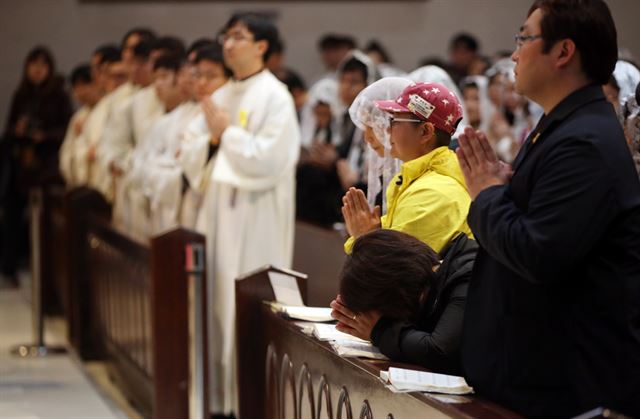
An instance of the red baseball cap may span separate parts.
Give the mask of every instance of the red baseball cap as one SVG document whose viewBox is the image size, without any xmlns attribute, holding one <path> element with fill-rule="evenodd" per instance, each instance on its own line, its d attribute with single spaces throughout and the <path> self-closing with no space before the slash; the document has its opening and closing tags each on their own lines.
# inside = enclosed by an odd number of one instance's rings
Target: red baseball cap
<svg viewBox="0 0 640 419">
<path fill-rule="evenodd" d="M 452 135 L 456 130 L 458 124 L 462 118 L 463 114 L 462 106 L 455 94 L 442 84 L 436 83 L 414 83 L 403 90 L 399 97 L 394 100 L 384 100 L 376 101 L 376 106 L 382 110 L 391 113 L 408 112 L 413 114 L 422 120 L 433 123 L 435 127 Z"/>
</svg>

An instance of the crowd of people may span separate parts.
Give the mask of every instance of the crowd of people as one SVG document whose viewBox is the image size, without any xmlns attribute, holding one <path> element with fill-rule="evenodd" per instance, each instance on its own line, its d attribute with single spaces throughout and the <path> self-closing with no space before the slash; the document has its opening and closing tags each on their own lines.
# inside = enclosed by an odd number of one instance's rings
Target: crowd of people
<svg viewBox="0 0 640 419">
<path fill-rule="evenodd" d="M 338 329 L 373 342 L 391 359 L 424 365 L 436 371 L 465 376 L 479 393 L 528 416 L 573 415 L 598 404 L 639 415 L 640 363 L 640 246 L 640 71 L 631 61 L 619 60 L 615 30 L 608 8 L 601 0 L 537 0 L 516 37 L 515 51 L 483 57 L 477 40 L 465 32 L 451 39 L 449 63 L 431 57 L 410 73 L 395 67 L 385 49 L 375 40 L 360 51 L 352 37 L 329 33 L 317 43 L 327 73 L 308 88 L 298 73 L 284 66 L 284 44 L 272 22 L 251 13 L 234 15 L 213 39 L 200 38 L 187 47 L 181 39 L 136 27 L 117 44 L 101 45 L 68 76 L 73 102 L 47 48 L 35 47 L 25 59 L 23 78 L 13 98 L 1 149 L 2 249 L 3 274 L 14 279 L 20 256 L 28 247 L 25 212 L 30 187 L 62 183 L 68 188 L 89 187 L 99 191 L 112 206 L 113 226 L 141 243 L 179 226 L 197 230 L 207 238 L 211 412 L 227 415 L 235 410 L 235 277 L 265 264 L 291 267 L 295 218 L 327 227 L 343 222 L 348 234 L 339 295 L 331 304 Z"/>
</svg>

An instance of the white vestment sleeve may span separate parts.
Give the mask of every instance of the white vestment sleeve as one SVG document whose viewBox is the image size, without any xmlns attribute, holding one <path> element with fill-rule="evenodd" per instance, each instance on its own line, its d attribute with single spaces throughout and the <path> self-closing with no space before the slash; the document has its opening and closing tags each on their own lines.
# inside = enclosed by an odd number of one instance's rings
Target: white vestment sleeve
<svg viewBox="0 0 640 419">
<path fill-rule="evenodd" d="M 194 119 L 185 132 L 184 138 L 180 145 L 180 152 L 177 161 L 189 183 L 192 188 L 198 190 L 204 179 L 205 168 L 207 164 L 210 141 L 210 134 L 202 114 Z"/>
<path fill-rule="evenodd" d="M 218 161 L 213 174 L 214 180 L 222 181 L 238 187 L 257 190 L 271 188 L 277 183 L 281 175 L 296 162 L 299 154 L 300 136 L 300 131 L 291 99 L 283 95 L 274 95 L 260 128 L 255 134 L 237 126 L 229 126 L 223 133 L 218 154 Z"/>
</svg>

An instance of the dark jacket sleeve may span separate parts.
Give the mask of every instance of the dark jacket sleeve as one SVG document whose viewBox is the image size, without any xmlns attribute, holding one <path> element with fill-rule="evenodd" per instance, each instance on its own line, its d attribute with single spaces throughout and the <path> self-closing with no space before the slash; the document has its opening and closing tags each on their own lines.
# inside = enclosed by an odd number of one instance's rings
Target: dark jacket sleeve
<svg viewBox="0 0 640 419">
<path fill-rule="evenodd" d="M 5 131 L 4 135 L 6 138 L 13 137 L 14 135 L 15 126 L 18 120 L 20 112 L 20 107 L 19 102 L 20 102 L 17 92 L 12 97 L 11 103 L 9 108 L 9 112 L 6 123 L 5 127 Z"/>
<path fill-rule="evenodd" d="M 48 109 L 49 115 L 46 115 L 47 125 L 45 129 L 45 140 L 52 143 L 61 144 L 64 139 L 69 121 L 73 113 L 73 109 L 71 101 L 68 95 L 64 89 L 60 88 L 52 99 L 51 103 L 52 107 Z"/>
<path fill-rule="evenodd" d="M 519 208 L 512 197 L 511 185 L 489 187 L 481 192 L 472 203 L 468 218 L 469 225 L 481 246 L 495 259 L 531 282 L 552 281 L 558 278 L 573 276 L 567 274 L 593 251 L 594 245 L 604 234 L 613 217 L 613 212 L 616 206 L 611 171 L 606 166 L 598 149 L 589 139 L 568 138 L 556 146 L 552 152 L 541 161 L 532 182 L 526 209 Z"/>
<path fill-rule="evenodd" d="M 381 318 L 375 326 L 371 335 L 372 342 L 385 355 L 394 361 L 411 363 L 421 365 L 434 371 L 452 374 L 458 373 L 458 358 L 464 311 L 468 286 L 468 282 L 458 284 L 452 291 L 443 312 L 434 329 L 431 333 L 420 330 L 419 326 L 404 322 L 395 321 L 388 318 Z"/>
</svg>

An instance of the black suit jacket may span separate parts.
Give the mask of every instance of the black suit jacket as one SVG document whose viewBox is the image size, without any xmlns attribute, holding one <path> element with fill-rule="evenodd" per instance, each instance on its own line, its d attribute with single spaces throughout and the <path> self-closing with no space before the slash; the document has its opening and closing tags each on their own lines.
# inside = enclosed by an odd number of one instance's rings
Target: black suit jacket
<svg viewBox="0 0 640 419">
<path fill-rule="evenodd" d="M 601 405 L 640 417 L 640 184 L 613 108 L 605 99 L 600 86 L 591 85 L 572 93 L 541 120 L 514 162 L 515 173 L 507 185 L 491 187 L 481 192 L 471 205 L 468 222 L 480 246 L 469 291 L 463 329 L 462 352 L 465 375 L 478 393 L 528 416 L 571 416 Z"/>
</svg>

